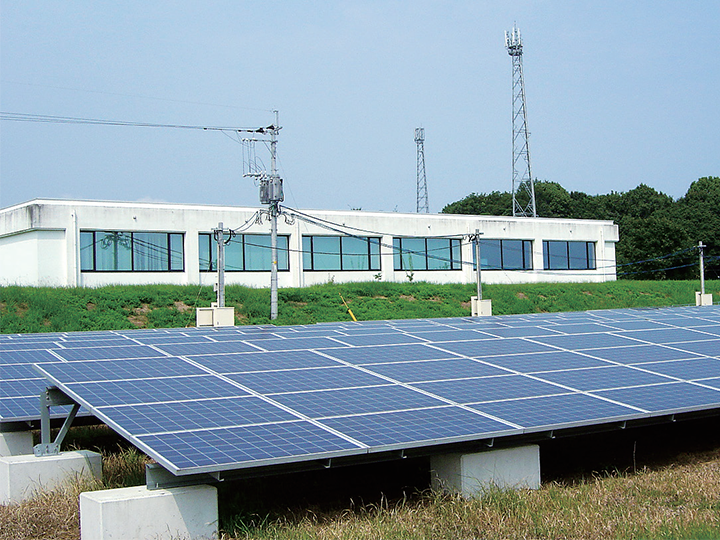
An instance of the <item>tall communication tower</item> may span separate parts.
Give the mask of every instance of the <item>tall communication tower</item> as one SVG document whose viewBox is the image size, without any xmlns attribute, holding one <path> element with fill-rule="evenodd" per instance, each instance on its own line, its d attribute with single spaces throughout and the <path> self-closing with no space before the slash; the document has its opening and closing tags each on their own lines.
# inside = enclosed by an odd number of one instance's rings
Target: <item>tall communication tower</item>
<svg viewBox="0 0 720 540">
<path fill-rule="evenodd" d="M 505 32 L 505 46 L 512 59 L 513 73 L 513 98 L 512 102 L 513 140 L 512 184 L 513 206 L 513 216 L 522 217 L 537 217 L 536 209 L 534 184 L 531 172 L 528 138 L 527 117 L 522 60 L 523 48 L 521 35 L 519 30 L 515 24 L 511 32 Z"/>
<path fill-rule="evenodd" d="M 417 209 L 417 213 L 429 213 L 429 209 L 427 183 L 425 167 L 424 146 L 425 135 L 424 128 L 415 128 L 415 140 L 417 147 Z"/>
</svg>

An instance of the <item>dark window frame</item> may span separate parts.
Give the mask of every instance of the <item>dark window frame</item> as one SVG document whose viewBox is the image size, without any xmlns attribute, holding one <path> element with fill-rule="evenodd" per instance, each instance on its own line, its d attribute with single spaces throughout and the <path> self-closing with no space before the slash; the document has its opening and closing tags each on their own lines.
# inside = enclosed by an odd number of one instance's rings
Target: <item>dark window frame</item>
<svg viewBox="0 0 720 540">
<path fill-rule="evenodd" d="M 395 271 L 429 271 L 433 272 L 442 271 L 457 271 L 462 270 L 462 259 L 461 240 L 452 238 L 424 237 L 393 237 L 393 266 Z M 405 268 L 403 257 L 404 252 L 413 255 L 423 257 L 425 263 L 423 268 Z M 448 240 L 447 248 L 443 246 L 443 250 L 447 249 L 448 257 L 442 257 L 437 255 L 438 248 L 428 249 L 428 240 L 434 241 L 441 240 Z M 424 240 L 424 250 L 404 249 L 402 243 L 404 239 L 409 240 Z M 450 268 L 430 268 L 430 259 L 438 260 L 439 259 L 450 263 Z M 454 258 L 452 253 L 456 250 L 459 258 Z"/>
<path fill-rule="evenodd" d="M 500 248 L 500 267 L 485 265 L 481 264 L 481 271 L 528 271 L 533 270 L 533 240 L 511 239 L 494 239 L 490 238 L 486 239 L 480 239 L 480 253 L 482 259 L 483 249 L 482 243 L 493 242 L 499 242 Z M 521 242 L 521 248 L 522 267 L 506 267 L 505 264 L 506 251 L 504 246 L 506 242 Z M 475 242 L 472 243 L 473 270 L 476 270 Z"/>
<path fill-rule="evenodd" d="M 216 264 L 217 262 L 217 245 L 212 233 L 199 232 L 198 235 L 198 261 L 201 272 L 217 272 Z M 271 249 L 269 247 L 248 243 L 246 237 L 258 236 L 270 238 L 270 234 L 241 234 L 236 236 L 232 241 L 241 244 L 243 269 L 225 269 L 225 273 L 235 273 L 246 272 L 251 273 L 270 272 L 271 268 L 263 269 L 248 269 L 248 259 L 246 251 L 246 246 L 257 247 L 265 249 Z M 289 241 L 290 235 L 278 235 L 278 241 L 284 238 L 288 247 L 278 246 L 278 252 L 285 252 L 286 256 L 284 261 L 278 256 L 278 272 L 290 272 Z M 201 243 L 204 241 L 208 242 L 206 248 L 209 255 L 210 268 L 203 268 L 201 258 Z"/>
<path fill-rule="evenodd" d="M 543 240 L 543 269 L 546 270 L 572 271 L 577 270 L 597 270 L 596 255 L 596 242 L 592 241 L 573 241 L 551 240 Z M 565 244 L 565 252 L 563 257 L 564 265 L 555 265 L 553 260 L 550 257 L 550 244 L 560 245 Z M 579 259 L 570 255 L 570 244 L 575 244 L 579 245 L 584 244 L 583 248 L 585 254 L 583 259 Z M 571 263 L 576 260 L 584 260 L 584 264 L 578 266 Z"/>
<path fill-rule="evenodd" d="M 117 231 L 94 229 L 93 230 L 80 230 L 80 250 L 91 247 L 91 268 L 84 266 L 82 252 L 80 256 L 81 272 L 91 273 L 185 273 L 185 233 L 181 232 L 153 231 Z M 98 268 L 98 258 L 97 253 L 98 243 L 102 241 L 97 238 L 97 234 L 110 235 L 117 235 L 118 241 L 122 238 L 127 238 L 129 242 L 130 258 L 130 265 L 128 269 L 107 268 Z M 166 268 L 154 269 L 141 269 L 135 268 L 142 258 L 138 256 L 136 262 L 136 251 L 144 240 L 136 239 L 135 234 L 140 235 L 144 234 L 165 235 L 166 246 L 153 246 L 153 248 L 166 251 Z M 173 254 L 173 238 L 179 238 L 182 251 L 178 260 L 177 254 Z M 91 234 L 92 240 L 87 246 L 83 247 L 83 237 Z M 181 261 L 180 269 L 173 263 Z"/>
<path fill-rule="evenodd" d="M 303 235 L 301 241 L 303 252 L 303 271 L 312 272 L 331 272 L 335 271 L 354 272 L 381 271 L 381 266 L 380 237 L 337 236 L 333 235 Z M 339 268 L 328 268 L 316 269 L 315 259 L 314 238 L 338 238 L 339 250 L 337 254 L 339 258 Z M 365 242 L 367 246 L 367 268 L 345 268 L 345 256 L 357 256 L 366 254 L 348 253 L 344 253 L 343 246 L 345 239 L 359 239 Z M 309 252 L 305 246 L 305 239 L 309 240 Z M 373 253 L 372 245 L 377 246 L 377 253 Z M 310 262 L 309 267 L 306 264 L 306 254 Z M 337 255 L 334 253 L 328 253 L 327 255 Z"/>
</svg>

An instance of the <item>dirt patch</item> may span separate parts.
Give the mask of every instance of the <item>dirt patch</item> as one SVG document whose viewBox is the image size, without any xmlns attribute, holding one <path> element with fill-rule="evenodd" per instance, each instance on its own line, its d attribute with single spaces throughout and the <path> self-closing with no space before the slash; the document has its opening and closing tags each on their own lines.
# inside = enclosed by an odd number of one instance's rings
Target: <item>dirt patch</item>
<svg viewBox="0 0 720 540">
<path fill-rule="evenodd" d="M 582 294 L 590 296 L 594 296 L 593 295 L 590 291 L 582 291 Z"/>
<path fill-rule="evenodd" d="M 441 298 L 436 296 L 425 299 L 428 300 L 426 301 L 437 303 L 443 303 L 444 300 Z"/>
<path fill-rule="evenodd" d="M 153 311 L 149 304 L 144 303 L 140 307 L 132 309 L 132 314 L 128 316 L 128 321 L 135 326 L 139 328 L 143 328 L 147 327 L 148 322 L 148 318 L 147 314 Z"/>
<path fill-rule="evenodd" d="M 517 292 L 516 295 L 517 298 L 522 299 L 529 299 L 528 297 L 525 293 L 521 292 Z"/>
<path fill-rule="evenodd" d="M 29 311 L 29 307 L 27 303 L 21 303 L 16 305 L 15 310 L 16 315 L 21 318 L 25 316 L 25 314 Z"/>
<path fill-rule="evenodd" d="M 0 302 L 0 313 L 6 313 L 7 311 L 7 304 L 4 302 Z"/>
<path fill-rule="evenodd" d="M 93 302 L 89 302 L 86 304 L 86 308 L 88 311 L 92 311 L 96 308 L 96 304 L 92 303 Z"/>
<path fill-rule="evenodd" d="M 461 302 L 461 304 L 460 304 L 462 308 L 469 310 L 471 309 L 471 302 L 469 301 L 465 301 L 467 302 Z"/>
<path fill-rule="evenodd" d="M 404 300 L 411 301 L 416 301 L 416 299 L 414 296 L 410 295 L 399 295 L 399 298 Z"/>
<path fill-rule="evenodd" d="M 193 310 L 193 307 L 188 305 L 181 301 L 175 301 L 174 304 L 175 308 L 181 313 L 186 313 Z"/>
<path fill-rule="evenodd" d="M 292 301 L 288 301 L 287 304 L 288 304 L 295 307 L 304 307 L 308 305 L 308 302 Z"/>
</svg>

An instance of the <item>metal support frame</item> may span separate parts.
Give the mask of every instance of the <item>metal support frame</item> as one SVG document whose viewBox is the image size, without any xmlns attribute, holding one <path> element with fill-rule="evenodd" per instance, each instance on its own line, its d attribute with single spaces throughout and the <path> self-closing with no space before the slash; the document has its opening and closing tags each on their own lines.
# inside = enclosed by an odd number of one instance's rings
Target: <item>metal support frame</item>
<svg viewBox="0 0 720 540">
<path fill-rule="evenodd" d="M 48 387 L 40 395 L 41 435 L 41 443 L 33 447 L 34 455 L 38 457 L 60 454 L 60 447 L 69 430 L 76 415 L 81 406 L 56 387 Z M 53 406 L 62 406 L 64 405 L 72 405 L 71 411 L 62 426 L 54 441 L 51 440 L 51 431 L 50 408 Z"/>
</svg>

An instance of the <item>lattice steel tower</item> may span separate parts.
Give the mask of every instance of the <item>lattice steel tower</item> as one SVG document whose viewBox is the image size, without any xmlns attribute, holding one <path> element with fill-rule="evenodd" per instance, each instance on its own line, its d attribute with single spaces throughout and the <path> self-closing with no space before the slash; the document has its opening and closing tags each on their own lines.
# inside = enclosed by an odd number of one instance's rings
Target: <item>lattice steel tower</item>
<svg viewBox="0 0 720 540">
<path fill-rule="evenodd" d="M 424 132 L 424 128 L 415 128 L 415 140 L 417 147 L 417 200 L 416 209 L 417 213 L 429 213 L 429 209 L 427 183 L 425 167 L 424 146 L 425 135 Z"/>
<path fill-rule="evenodd" d="M 522 60 L 522 38 L 519 30 L 515 25 L 511 32 L 505 32 L 505 46 L 512 59 L 513 73 L 513 98 L 512 102 L 513 140 L 512 185 L 513 207 L 513 216 L 524 217 L 537 217 L 536 209 L 534 183 L 531 172 L 530 157 L 528 141 L 527 117 Z"/>
</svg>

